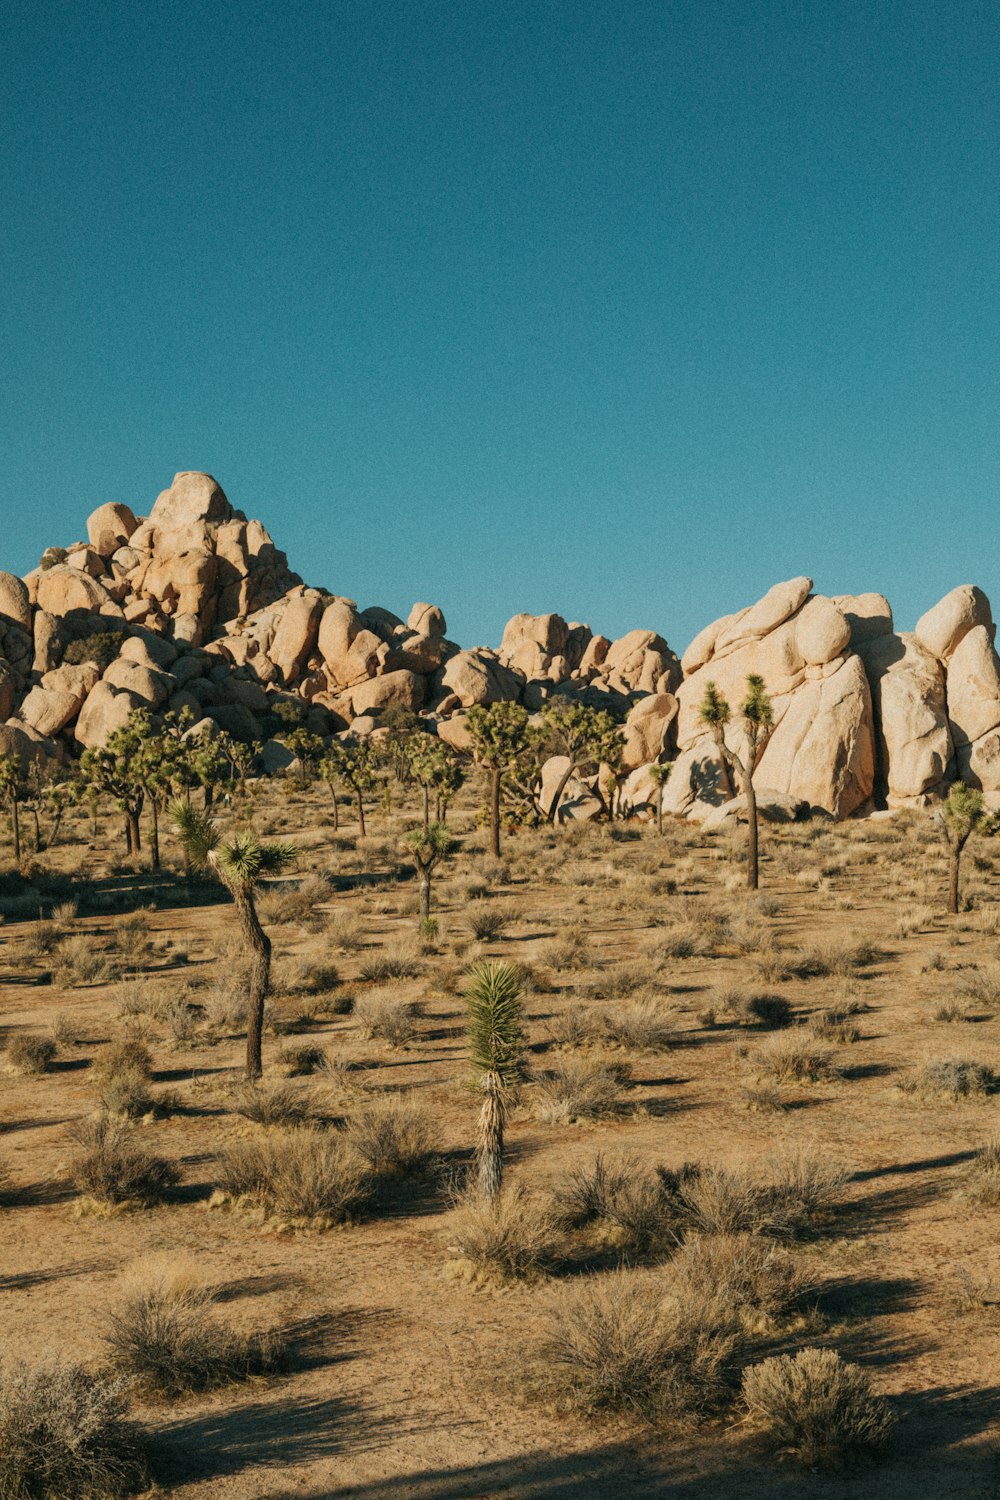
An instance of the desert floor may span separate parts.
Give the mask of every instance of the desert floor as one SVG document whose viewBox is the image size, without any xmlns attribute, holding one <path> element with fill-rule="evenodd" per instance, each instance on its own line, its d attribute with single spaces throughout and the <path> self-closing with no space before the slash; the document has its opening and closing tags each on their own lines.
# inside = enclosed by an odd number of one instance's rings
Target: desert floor
<svg viewBox="0 0 1000 1500">
<path fill-rule="evenodd" d="M 211 1203 L 219 1148 L 251 1127 L 228 1104 L 243 1059 L 240 1035 L 211 1021 L 214 998 L 232 984 L 240 953 L 230 903 L 218 887 L 184 880 L 172 836 L 164 831 L 164 876 L 132 868 L 122 856 L 117 816 L 107 810 L 96 838 L 80 812 L 27 882 L 9 869 L 0 886 L 0 1041 L 56 1029 L 56 1061 L 36 1077 L 5 1069 L 0 1096 L 0 1150 L 17 1190 L 0 1214 L 0 1288 L 6 1360 L 58 1355 L 97 1365 L 122 1276 L 150 1254 L 190 1262 L 215 1292 L 217 1314 L 241 1328 L 283 1328 L 292 1340 L 289 1372 L 173 1403 L 140 1402 L 159 1489 L 177 1500 L 238 1500 L 520 1497 L 668 1496 L 728 1500 L 748 1495 L 984 1498 L 998 1493 L 1000 1210 L 965 1197 L 973 1156 L 996 1129 L 993 1093 L 958 1101 L 901 1088 L 929 1061 L 959 1057 L 1000 1071 L 1000 892 L 991 842 L 972 841 L 962 864 L 967 911 L 945 915 L 946 862 L 928 812 L 839 825 L 821 822 L 762 830 L 761 900 L 743 894 L 740 833 L 708 840 L 690 825 L 571 827 L 509 834 L 500 870 L 487 857 L 470 787 L 451 816 L 460 844 L 434 883 L 440 937 L 428 953 L 417 942 L 414 880 L 400 841 L 417 801 L 371 815 L 368 839 L 358 840 L 346 806 L 335 834 L 326 788 L 287 791 L 275 783 L 259 792 L 258 825 L 299 844 L 297 870 L 260 899 L 275 954 L 274 1028 L 265 1037 L 265 1080 L 282 1077 L 281 1050 L 308 1040 L 342 1066 L 287 1083 L 312 1095 L 332 1121 L 370 1094 L 404 1089 L 427 1106 L 438 1136 L 438 1167 L 424 1179 L 387 1185 L 358 1221 L 318 1233 Z M 616 1007 L 630 988 L 658 997 L 674 1019 L 674 1043 L 657 1051 L 618 1051 L 632 1071 L 616 1116 L 567 1124 L 536 1108 L 537 1084 L 527 1083 L 509 1131 L 508 1181 L 543 1190 L 602 1150 L 668 1164 L 757 1162 L 779 1151 L 817 1151 L 851 1173 L 833 1224 L 793 1250 L 816 1287 L 808 1317 L 775 1332 L 767 1351 L 824 1343 L 868 1368 L 899 1420 L 888 1450 L 870 1466 L 816 1475 L 759 1453 L 733 1413 L 702 1425 L 663 1429 L 578 1414 L 518 1395 L 517 1380 L 553 1294 L 573 1289 L 566 1273 L 503 1287 L 469 1276 L 450 1245 L 451 1185 L 470 1158 L 479 1101 L 470 1089 L 461 992 L 463 968 L 477 956 L 514 958 L 534 976 L 525 1002 L 531 1067 L 540 1071 L 568 1053 L 566 1018 L 586 1007 Z M 183 1180 L 160 1207 L 115 1214 L 83 1213 L 69 1175 L 72 1123 L 96 1109 L 95 1066 L 107 1044 L 129 1032 L 148 1041 L 161 1110 L 139 1127 L 148 1146 L 180 1164 Z M 855 1042 L 827 1042 L 835 1071 L 813 1082 L 755 1083 L 755 1053 L 774 1035 L 730 1018 L 725 992 L 735 984 L 783 996 L 802 1027 L 848 994 L 865 1005 Z M 323 986 L 358 1002 L 376 986 L 424 1002 L 412 1042 L 399 1048 L 365 1037 L 357 1017 L 308 1006 L 302 994 L 315 965 L 337 968 Z M 197 1007 L 193 1035 L 181 1041 L 155 1015 L 178 996 Z M 489 905 L 507 914 L 502 934 L 479 942 L 466 924 Z M 375 958 L 409 955 L 411 977 L 380 980 Z M 304 912 L 286 897 L 309 879 Z M 598 1265 L 575 1279 L 616 1273 Z M 121 916 L 145 911 L 128 932 Z"/>
</svg>

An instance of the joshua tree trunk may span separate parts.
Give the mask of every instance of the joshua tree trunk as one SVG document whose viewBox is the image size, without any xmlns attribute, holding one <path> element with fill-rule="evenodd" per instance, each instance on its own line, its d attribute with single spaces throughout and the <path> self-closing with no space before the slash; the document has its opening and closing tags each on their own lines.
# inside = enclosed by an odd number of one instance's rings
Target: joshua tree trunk
<svg viewBox="0 0 1000 1500">
<path fill-rule="evenodd" d="M 491 845 L 493 857 L 499 859 L 501 854 L 500 831 L 500 813 L 501 771 L 499 767 L 494 767 L 491 772 L 490 805 Z"/>
<path fill-rule="evenodd" d="M 418 867 L 419 897 L 419 918 L 422 923 L 429 922 L 430 916 L 431 880 L 430 871 Z"/>
<path fill-rule="evenodd" d="M 33 806 L 30 810 L 32 815 L 33 823 L 34 851 L 37 855 L 41 850 L 41 835 L 39 817 L 37 808 Z"/>
<path fill-rule="evenodd" d="M 948 910 L 950 914 L 959 914 L 959 888 L 960 862 L 963 845 L 957 841 L 953 841 L 950 845 L 949 852 L 949 891 Z"/>
<path fill-rule="evenodd" d="M 21 860 L 21 848 L 19 810 L 17 798 L 15 794 L 11 799 L 11 807 L 14 853 L 15 864 L 20 866 Z"/>
<path fill-rule="evenodd" d="M 504 1107 L 501 1082 L 495 1073 L 484 1074 L 482 1085 L 485 1096 L 479 1118 L 477 1148 L 478 1189 L 486 1197 L 492 1200 L 499 1194 L 502 1182 L 504 1135 Z"/>
<path fill-rule="evenodd" d="M 748 821 L 748 858 L 747 879 L 748 889 L 756 891 L 759 885 L 758 826 L 758 820 L 756 796 L 751 774 L 747 774 L 744 779 Z"/>
<path fill-rule="evenodd" d="M 425 831 L 428 830 L 430 822 L 430 790 L 429 783 L 423 783 L 423 827 Z"/>
<path fill-rule="evenodd" d="M 554 793 L 547 816 L 547 820 L 551 825 L 555 823 L 560 802 L 569 780 L 577 768 L 571 758 L 570 763 L 561 778 Z"/>
<path fill-rule="evenodd" d="M 330 788 L 333 808 L 333 825 L 334 831 L 339 831 L 339 810 L 335 785 L 331 781 L 329 784 Z"/>
<path fill-rule="evenodd" d="M 211 808 L 213 801 L 213 785 L 206 783 L 203 789 L 203 805 L 205 812 Z"/>
<path fill-rule="evenodd" d="M 160 866 L 159 826 L 158 817 L 158 801 L 154 798 L 150 802 L 151 809 L 152 825 L 150 845 L 151 853 L 151 866 L 154 871 L 158 871 Z"/>
<path fill-rule="evenodd" d="M 271 943 L 258 918 L 252 893 L 234 886 L 232 893 L 242 934 L 252 955 L 252 961 L 248 997 L 246 1065 L 247 1077 L 253 1081 L 262 1075 L 262 1035 L 265 1003 L 270 984 Z"/>
<path fill-rule="evenodd" d="M 138 855 L 141 850 L 141 837 L 138 811 L 130 806 L 126 811 L 128 834 L 129 852 Z"/>
<path fill-rule="evenodd" d="M 356 794 L 359 828 L 359 835 L 366 838 L 366 829 L 362 791 L 358 791 Z"/>
<path fill-rule="evenodd" d="M 657 789 L 657 822 L 658 834 L 662 837 L 663 831 L 663 787 L 661 783 Z"/>
</svg>

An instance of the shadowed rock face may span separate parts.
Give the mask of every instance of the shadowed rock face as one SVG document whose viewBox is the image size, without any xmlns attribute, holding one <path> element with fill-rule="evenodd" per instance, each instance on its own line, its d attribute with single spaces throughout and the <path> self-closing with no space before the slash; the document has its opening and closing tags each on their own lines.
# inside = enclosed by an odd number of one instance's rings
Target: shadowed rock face
<svg viewBox="0 0 1000 1500">
<path fill-rule="evenodd" d="M 656 800 L 649 762 L 669 757 L 677 762 L 663 796 L 664 809 L 701 818 L 732 795 L 699 714 L 707 682 L 714 681 L 735 709 L 729 741 L 742 750 L 738 709 L 749 673 L 762 676 L 774 709 L 774 728 L 755 772 L 755 785 L 780 807 L 808 806 L 841 818 L 877 805 L 900 806 L 934 799 L 956 772 L 1000 799 L 1000 667 L 989 600 L 974 586 L 959 586 L 924 615 L 914 633 L 896 634 L 888 601 L 878 594 L 826 598 L 804 576 L 776 584 L 756 603 L 715 620 L 695 637 L 680 661 L 660 634 L 639 628 L 614 641 L 555 613 L 512 615 L 498 649 L 462 647 L 448 639 L 444 612 L 433 603 L 416 602 L 406 618 L 303 584 L 261 523 L 236 510 L 211 474 L 185 470 L 156 498 L 146 518 L 121 501 L 102 504 L 87 518 L 86 540 L 47 549 L 38 568 L 23 580 L 0 572 L 0 725 L 21 754 L 55 756 L 102 742 L 133 708 L 189 710 L 206 731 L 215 723 L 246 738 L 265 739 L 272 709 L 285 698 L 300 701 L 310 729 L 322 735 L 377 727 L 381 715 L 397 707 L 422 712 L 425 724 L 457 748 L 468 743 L 461 717 L 474 704 L 517 699 L 534 712 L 552 700 L 573 699 L 614 712 L 625 724 L 625 806 L 640 811 Z"/>
</svg>

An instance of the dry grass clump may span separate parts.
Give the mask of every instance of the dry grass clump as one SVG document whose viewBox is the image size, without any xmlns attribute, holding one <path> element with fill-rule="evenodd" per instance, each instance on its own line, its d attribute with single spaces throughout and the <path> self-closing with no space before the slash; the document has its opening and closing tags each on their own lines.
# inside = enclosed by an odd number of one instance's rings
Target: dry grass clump
<svg viewBox="0 0 1000 1500">
<path fill-rule="evenodd" d="M 59 942 L 52 971 L 53 983 L 64 988 L 75 988 L 108 983 L 119 975 L 121 967 L 120 957 L 96 945 L 93 935 L 82 933 Z"/>
<path fill-rule="evenodd" d="M 934 909 L 928 906 L 920 905 L 905 907 L 900 913 L 896 922 L 895 931 L 897 937 L 904 939 L 931 926 L 936 915 Z"/>
<path fill-rule="evenodd" d="M 129 968 L 138 968 L 149 958 L 154 948 L 154 942 L 150 934 L 149 911 L 142 909 L 116 917 L 112 924 L 111 935 L 113 948 L 121 964 Z"/>
<path fill-rule="evenodd" d="M 229 1102 L 233 1112 L 254 1123 L 265 1127 L 299 1125 L 316 1118 L 318 1107 L 312 1094 L 287 1084 L 267 1084 L 259 1082 L 246 1081 L 234 1086 L 229 1093 Z"/>
<path fill-rule="evenodd" d="M 351 954 L 360 950 L 364 945 L 366 931 L 365 924 L 358 914 L 345 910 L 340 910 L 329 913 L 325 925 L 325 934 L 330 946 L 345 954 Z"/>
<path fill-rule="evenodd" d="M 706 1234 L 763 1234 L 780 1239 L 798 1239 L 817 1229 L 830 1215 L 839 1202 L 847 1175 L 844 1169 L 817 1156 L 803 1153 L 774 1160 L 764 1168 L 736 1167 L 710 1167 L 689 1175 L 679 1188 L 690 1226 Z"/>
<path fill-rule="evenodd" d="M 375 1099 L 353 1111 L 347 1126 L 347 1136 L 358 1156 L 373 1173 L 384 1176 L 413 1177 L 426 1172 L 437 1148 L 437 1133 L 427 1109 L 412 1098 L 397 1095 L 386 1098 Z"/>
<path fill-rule="evenodd" d="M 614 1412 L 630 1414 L 653 1423 L 710 1412 L 720 1405 L 727 1387 L 725 1365 L 733 1344 L 725 1332 L 713 1327 L 701 1306 L 683 1304 L 668 1296 L 660 1277 L 631 1270 L 565 1289 L 550 1307 L 539 1353 L 549 1385 L 562 1402 L 587 1413 Z"/>
<path fill-rule="evenodd" d="M 210 1292 L 182 1269 L 167 1265 L 141 1268 L 126 1280 L 122 1300 L 108 1316 L 105 1339 L 112 1371 L 129 1381 L 142 1395 L 174 1398 L 274 1372 L 281 1367 L 283 1352 L 280 1341 L 272 1334 L 241 1334 L 209 1314 Z"/>
<path fill-rule="evenodd" d="M 946 1098 L 954 1102 L 966 1099 L 983 1099 L 993 1091 L 996 1079 L 993 1069 L 984 1063 L 956 1058 L 943 1058 L 926 1061 L 911 1077 L 900 1082 L 899 1086 L 902 1091 L 923 1098 Z"/>
<path fill-rule="evenodd" d="M 271 886 L 258 899 L 258 910 L 262 920 L 267 924 L 279 925 L 310 922 L 316 914 L 315 907 L 331 898 L 331 887 L 329 881 L 322 876 L 313 874 L 302 880 L 284 882 Z"/>
<path fill-rule="evenodd" d="M 827 1008 L 814 1017 L 811 1026 L 812 1034 L 821 1040 L 835 1043 L 839 1045 L 851 1045 L 861 1040 L 862 1033 L 854 1018 L 858 1014 L 864 1012 L 867 1008 L 862 1002 L 847 1000 Z"/>
<path fill-rule="evenodd" d="M 390 989 L 376 989 L 357 998 L 353 1013 L 361 1025 L 362 1033 L 367 1039 L 382 1040 L 394 1047 L 407 1047 L 418 1035 L 416 1020 L 422 1009 L 420 1002 L 398 996 Z"/>
<path fill-rule="evenodd" d="M 107 1378 L 71 1364 L 51 1363 L 36 1366 L 14 1365 L 0 1373 L 0 1492 L 5 1500 L 119 1500 L 147 1486 L 149 1475 L 138 1427 L 128 1419 L 128 1383 L 122 1378 Z"/>
<path fill-rule="evenodd" d="M 1000 1008 L 1000 964 L 987 964 L 967 969 L 955 984 L 954 993 L 955 998 L 990 1014 Z"/>
<path fill-rule="evenodd" d="M 969 1167 L 966 1185 L 963 1191 L 963 1196 L 985 1206 L 1000 1206 L 1000 1139 L 993 1139 L 978 1149 Z"/>
<path fill-rule="evenodd" d="M 548 1206 L 539 1199 L 529 1195 L 520 1184 L 504 1186 L 498 1197 L 490 1198 L 470 1187 L 454 1199 L 447 1231 L 451 1250 L 478 1279 L 502 1282 L 529 1279 L 543 1271 L 552 1260 L 557 1240 L 556 1226 Z"/>
<path fill-rule="evenodd" d="M 629 1080 L 630 1070 L 621 1063 L 598 1057 L 569 1056 L 559 1060 L 536 1080 L 535 1116 L 549 1124 L 566 1124 L 578 1121 L 613 1117 L 622 1114 L 627 1106 L 622 1096 L 622 1086 Z"/>
<path fill-rule="evenodd" d="M 672 1014 L 665 1010 L 661 1002 L 653 996 L 638 996 L 610 1006 L 603 1014 L 603 1027 L 606 1038 L 615 1045 L 638 1052 L 653 1052 L 666 1050 L 676 1038 L 676 1021 Z"/>
<path fill-rule="evenodd" d="M 284 1046 L 279 1053 L 278 1064 L 286 1077 L 308 1076 L 324 1069 L 326 1061 L 326 1054 L 323 1048 L 314 1044 L 305 1043 L 292 1046 Z"/>
<path fill-rule="evenodd" d="M 80 1148 L 69 1167 L 70 1179 L 81 1195 L 107 1206 L 152 1206 L 161 1200 L 168 1189 L 179 1180 L 179 1172 L 174 1164 L 145 1150 L 128 1119 L 103 1113 L 80 1122 L 72 1131 L 72 1136 Z"/>
<path fill-rule="evenodd" d="M 24 954 L 30 960 L 41 960 L 54 951 L 63 935 L 59 928 L 54 922 L 39 917 L 31 926 L 22 940 Z"/>
<path fill-rule="evenodd" d="M 801 948 L 796 956 L 794 968 L 801 977 L 822 977 L 831 975 L 848 977 L 872 965 L 880 956 L 879 949 L 868 940 L 831 939 Z"/>
<path fill-rule="evenodd" d="M 736 986 L 715 992 L 715 1004 L 732 1016 L 739 1024 L 764 1029 L 777 1029 L 790 1025 L 794 1015 L 792 1007 L 788 1000 L 781 996 L 743 986 Z"/>
<path fill-rule="evenodd" d="M 828 1081 L 839 1077 L 839 1070 L 833 1063 L 830 1049 L 822 1045 L 814 1035 L 799 1028 L 770 1037 L 759 1046 L 749 1050 L 746 1055 L 747 1063 L 759 1077 L 771 1077 L 777 1081 L 813 1082 Z"/>
<path fill-rule="evenodd" d="M 339 1132 L 294 1128 L 271 1132 L 231 1143 L 220 1155 L 220 1187 L 232 1199 L 245 1199 L 254 1202 L 269 1216 L 277 1216 L 320 1229 L 346 1220 L 351 1210 L 364 1200 L 368 1186 L 368 1174 L 349 1142 Z"/>
<path fill-rule="evenodd" d="M 650 1171 L 638 1158 L 631 1156 L 606 1157 L 599 1153 L 591 1166 L 570 1170 L 552 1191 L 553 1218 L 567 1232 L 597 1227 L 606 1232 L 617 1247 L 639 1254 L 671 1248 L 681 1241 L 687 1214 L 678 1189 L 690 1167 L 677 1174 Z"/>
<path fill-rule="evenodd" d="M 334 965 L 315 962 L 304 957 L 285 959 L 278 967 L 273 979 L 274 990 L 280 994 L 300 996 L 321 996 L 336 988 L 340 982 L 339 972 Z"/>
<path fill-rule="evenodd" d="M 570 927 L 547 944 L 544 951 L 544 962 L 558 973 L 577 970 L 587 967 L 591 960 L 586 932 L 582 927 Z"/>
<path fill-rule="evenodd" d="M 37 1034 L 21 1033 L 11 1038 L 6 1047 L 6 1057 L 9 1064 L 15 1071 L 26 1076 L 40 1075 L 46 1072 L 55 1058 L 57 1050 L 56 1043 L 52 1038 Z"/>
<path fill-rule="evenodd" d="M 767 1447 L 792 1457 L 806 1468 L 838 1468 L 853 1454 L 876 1451 L 887 1443 L 893 1424 L 892 1413 L 884 1399 L 874 1393 L 867 1373 L 856 1365 L 844 1362 L 833 1349 L 806 1348 L 793 1355 L 778 1356 L 749 1367 L 743 1373 L 742 1394 L 748 1420 Z"/>
<path fill-rule="evenodd" d="M 790 1313 L 802 1301 L 808 1285 L 798 1265 L 786 1251 L 765 1235 L 745 1233 L 688 1236 L 669 1266 L 671 1291 L 684 1303 L 712 1308 L 712 1320 L 719 1328 L 730 1327 L 734 1333 L 761 1333 L 775 1320 Z"/>
<path fill-rule="evenodd" d="M 360 975 L 363 980 L 375 983 L 412 978 L 416 977 L 423 972 L 424 966 L 417 947 L 413 943 L 399 942 L 392 948 L 371 956 L 360 965 Z"/>
<path fill-rule="evenodd" d="M 492 941 L 501 937 L 509 926 L 513 918 L 511 909 L 505 904 L 495 902 L 475 901 L 464 923 L 465 929 L 478 941 Z"/>
<path fill-rule="evenodd" d="M 100 1104 L 106 1112 L 138 1119 L 150 1113 L 155 1108 L 155 1101 L 149 1089 L 152 1061 L 148 1047 L 137 1037 L 125 1037 L 103 1049 L 94 1068 L 94 1082 Z"/>
</svg>

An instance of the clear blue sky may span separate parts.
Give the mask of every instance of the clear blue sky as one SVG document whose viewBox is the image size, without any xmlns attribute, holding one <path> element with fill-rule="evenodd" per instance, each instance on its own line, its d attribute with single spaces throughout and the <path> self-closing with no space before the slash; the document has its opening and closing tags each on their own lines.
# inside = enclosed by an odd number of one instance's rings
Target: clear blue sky
<svg viewBox="0 0 1000 1500">
<path fill-rule="evenodd" d="M 237 505 L 264 520 L 306 580 L 402 611 L 417 597 L 441 603 L 456 639 L 495 642 L 509 613 L 554 609 L 611 634 L 648 624 L 681 649 L 705 621 L 750 601 L 776 579 L 808 571 L 823 592 L 883 590 L 904 627 L 952 585 L 975 580 L 1000 604 L 998 362 L 1000 355 L 1000 10 L 993 0 L 465 0 L 386 3 L 2 0 L 0 298 L 0 566 L 25 571 L 45 545 L 75 539 L 95 504 L 119 498 L 144 511 L 178 468 L 211 469 Z"/>
</svg>

